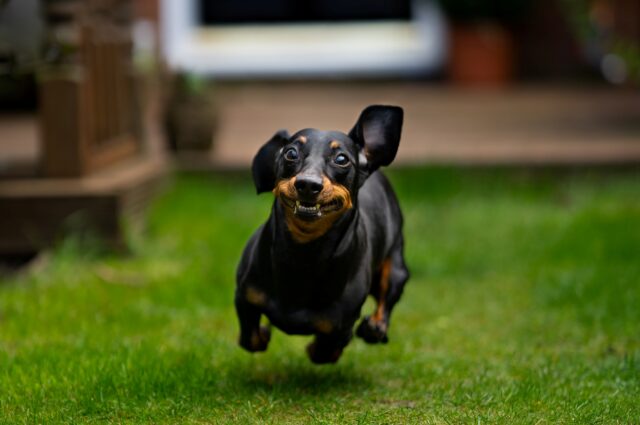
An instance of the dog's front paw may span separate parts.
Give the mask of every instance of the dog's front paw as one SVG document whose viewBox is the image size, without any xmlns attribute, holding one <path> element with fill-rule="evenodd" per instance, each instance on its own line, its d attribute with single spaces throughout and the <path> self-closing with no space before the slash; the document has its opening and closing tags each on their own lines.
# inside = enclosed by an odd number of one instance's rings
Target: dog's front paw
<svg viewBox="0 0 640 425">
<path fill-rule="evenodd" d="M 371 344 L 380 343 L 388 343 L 387 330 L 387 323 L 381 320 L 379 321 L 373 320 L 370 316 L 366 316 L 360 323 L 356 331 L 356 335 L 361 338 L 366 342 Z"/>
<path fill-rule="evenodd" d="M 329 364 L 336 363 L 341 356 L 343 349 L 333 347 L 329 349 L 320 345 L 314 341 L 308 345 L 306 350 L 309 357 L 312 362 L 316 364 Z"/>
<path fill-rule="evenodd" d="M 239 345 L 245 349 L 250 352 L 259 352 L 266 351 L 271 337 L 271 333 L 268 327 L 264 326 L 260 326 L 259 328 L 248 335 L 247 336 L 241 335 L 239 341 Z"/>
</svg>

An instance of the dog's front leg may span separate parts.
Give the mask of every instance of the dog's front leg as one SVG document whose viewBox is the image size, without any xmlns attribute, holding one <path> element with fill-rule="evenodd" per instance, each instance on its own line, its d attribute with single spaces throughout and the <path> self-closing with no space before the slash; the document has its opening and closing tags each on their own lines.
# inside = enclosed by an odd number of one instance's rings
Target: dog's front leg
<svg viewBox="0 0 640 425">
<path fill-rule="evenodd" d="M 348 344 L 352 337 L 352 333 L 351 329 L 344 331 L 338 331 L 328 334 L 316 334 L 315 338 L 307 347 L 307 352 L 311 361 L 314 363 L 319 364 L 336 363 L 342 354 L 344 347 Z"/>
<path fill-rule="evenodd" d="M 248 351 L 253 352 L 266 351 L 270 339 L 270 331 L 268 327 L 260 325 L 261 311 L 257 306 L 251 303 L 251 299 L 244 294 L 237 292 L 235 299 L 235 305 L 240 326 L 240 330 L 239 345 Z"/>
</svg>

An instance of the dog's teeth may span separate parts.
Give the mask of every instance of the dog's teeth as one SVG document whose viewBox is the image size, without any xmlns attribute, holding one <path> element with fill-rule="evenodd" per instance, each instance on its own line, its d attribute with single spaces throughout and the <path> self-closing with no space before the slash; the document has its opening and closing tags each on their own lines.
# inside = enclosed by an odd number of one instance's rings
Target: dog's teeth
<svg viewBox="0 0 640 425">
<path fill-rule="evenodd" d="M 294 212 L 294 214 L 297 213 L 315 214 L 319 217 L 322 216 L 321 205 L 320 203 L 310 206 L 305 205 L 303 204 L 299 201 L 295 201 Z"/>
</svg>

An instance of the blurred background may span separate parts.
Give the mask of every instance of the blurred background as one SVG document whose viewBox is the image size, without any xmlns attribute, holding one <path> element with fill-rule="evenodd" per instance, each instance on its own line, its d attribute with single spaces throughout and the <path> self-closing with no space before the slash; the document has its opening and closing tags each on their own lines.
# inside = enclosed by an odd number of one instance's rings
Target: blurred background
<svg viewBox="0 0 640 425">
<path fill-rule="evenodd" d="M 115 246 L 122 244 L 121 222 L 135 223 L 172 168 L 193 171 L 246 170 L 257 148 L 281 127 L 293 131 L 306 127 L 349 130 L 362 108 L 373 103 L 399 104 L 406 109 L 405 128 L 397 161 L 399 165 L 443 164 L 454 165 L 529 165 L 638 164 L 640 158 L 640 3 L 635 0 L 374 0 L 314 1 L 267 0 L 1 0 L 0 11 L 0 254 L 19 262 L 52 243 L 70 223 L 87 225 Z"/>
<path fill-rule="evenodd" d="M 640 413 L 640 53 L 640 0 L 0 0 L 0 422 L 5 423 L 527 423 L 639 423 Z M 248 167 L 257 149 L 281 128 L 292 132 L 307 127 L 349 131 L 363 108 L 374 103 L 402 105 L 406 114 L 397 160 L 385 170 L 402 206 L 410 282 L 393 315 L 389 344 L 372 348 L 354 340 L 336 366 L 314 368 L 303 353 L 309 338 L 286 337 L 274 328 L 269 352 L 254 358 L 237 347 L 237 320 L 233 306 L 236 267 L 247 239 L 267 218 L 273 195 L 256 196 Z M 370 298 L 361 313 L 375 311 Z"/>
</svg>

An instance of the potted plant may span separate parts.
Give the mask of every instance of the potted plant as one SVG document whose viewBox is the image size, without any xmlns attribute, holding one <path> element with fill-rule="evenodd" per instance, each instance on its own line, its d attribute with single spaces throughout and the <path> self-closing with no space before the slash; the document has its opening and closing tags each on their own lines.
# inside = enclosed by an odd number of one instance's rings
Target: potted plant
<svg viewBox="0 0 640 425">
<path fill-rule="evenodd" d="M 497 86 L 506 84 L 512 80 L 515 72 L 515 43 L 511 28 L 521 19 L 523 19 L 530 4 L 530 0 L 441 0 L 441 4 L 450 22 L 450 52 L 448 73 L 451 80 L 458 84 L 480 86 Z"/>
<path fill-rule="evenodd" d="M 166 104 L 165 115 L 165 126 L 170 149 L 177 152 L 201 151 L 208 151 L 212 148 L 216 119 L 215 105 L 211 88 L 207 81 L 197 75 L 177 74 L 171 85 L 171 90 Z"/>
</svg>

